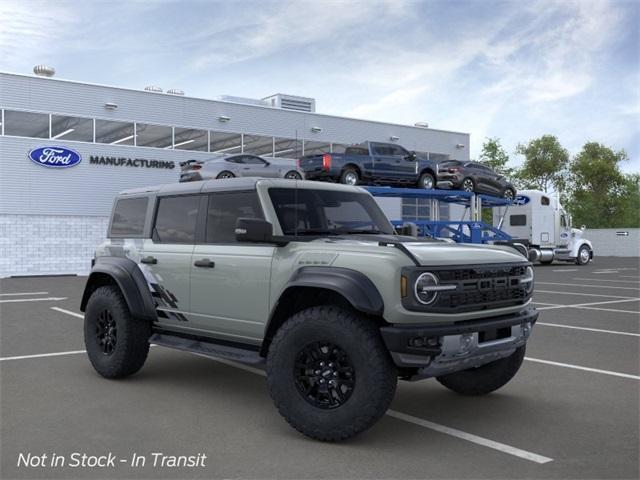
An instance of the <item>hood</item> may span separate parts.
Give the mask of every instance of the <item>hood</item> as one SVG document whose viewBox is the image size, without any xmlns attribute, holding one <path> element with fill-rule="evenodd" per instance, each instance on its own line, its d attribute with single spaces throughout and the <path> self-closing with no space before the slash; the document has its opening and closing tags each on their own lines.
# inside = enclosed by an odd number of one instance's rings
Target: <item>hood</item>
<svg viewBox="0 0 640 480">
<path fill-rule="evenodd" d="M 518 253 L 513 248 L 506 246 L 478 245 L 465 244 L 410 242 L 403 244 L 418 260 L 422 266 L 457 265 L 467 265 L 490 264 L 527 262 L 528 260 Z"/>
<path fill-rule="evenodd" d="M 423 266 L 470 265 L 510 263 L 525 263 L 529 261 L 512 248 L 507 246 L 459 244 L 426 239 L 422 241 L 417 241 L 410 237 L 400 237 L 389 235 L 351 235 L 343 237 L 331 237 L 320 240 L 344 245 L 355 246 L 363 249 L 392 248 L 391 246 L 379 246 L 379 242 L 401 242 L 407 249 L 419 262 Z"/>
</svg>

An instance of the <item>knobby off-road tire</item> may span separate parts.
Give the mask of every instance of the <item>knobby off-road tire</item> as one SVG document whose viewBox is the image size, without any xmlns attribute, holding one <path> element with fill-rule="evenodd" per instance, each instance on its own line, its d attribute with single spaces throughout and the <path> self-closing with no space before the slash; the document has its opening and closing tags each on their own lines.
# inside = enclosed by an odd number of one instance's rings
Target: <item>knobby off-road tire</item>
<svg viewBox="0 0 640 480">
<path fill-rule="evenodd" d="M 303 434 L 315 439 L 325 441 L 335 441 L 347 439 L 371 427 L 386 411 L 394 395 L 397 382 L 397 372 L 377 329 L 372 322 L 351 311 L 334 306 L 322 306 L 305 309 L 294 315 L 281 326 L 270 346 L 267 362 L 267 380 L 270 393 L 278 410 L 288 423 Z M 321 392 L 320 379 L 327 381 L 335 378 L 339 383 L 344 400 L 337 405 L 319 405 L 314 393 Z M 310 359 L 317 363 L 318 368 L 308 368 Z M 306 373 L 316 377 L 307 383 Z M 323 356 L 322 349 L 328 346 L 327 355 Z M 304 387 L 310 384 L 316 386 L 309 389 Z M 324 357 L 324 366 L 318 366 Z M 306 397 L 302 391 L 311 391 Z M 331 373 L 330 365 L 336 369 Z M 346 388 L 351 378 L 350 388 Z"/>
<path fill-rule="evenodd" d="M 85 346 L 92 365 L 99 374 L 107 378 L 121 378 L 136 373 L 143 365 L 147 357 L 149 349 L 149 338 L 151 334 L 151 327 L 148 322 L 133 318 L 130 313 L 126 302 L 118 288 L 114 286 L 103 286 L 94 291 L 88 301 L 85 314 L 84 327 Z"/>
<path fill-rule="evenodd" d="M 518 371 L 523 361 L 526 349 L 524 345 L 520 347 L 510 356 L 482 366 L 442 376 L 437 377 L 438 382 L 453 391 L 460 394 L 474 396 L 487 394 L 500 388 L 510 381 Z"/>
</svg>

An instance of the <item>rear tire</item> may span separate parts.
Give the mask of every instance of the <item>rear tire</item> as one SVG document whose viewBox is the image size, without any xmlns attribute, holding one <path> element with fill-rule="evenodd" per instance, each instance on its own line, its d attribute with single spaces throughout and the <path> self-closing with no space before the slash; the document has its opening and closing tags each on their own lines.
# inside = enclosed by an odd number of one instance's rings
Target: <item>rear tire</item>
<svg viewBox="0 0 640 480">
<path fill-rule="evenodd" d="M 515 198 L 515 191 L 511 188 L 506 188 L 504 192 L 503 193 L 503 198 L 507 200 L 513 201 Z"/>
<path fill-rule="evenodd" d="M 222 171 L 217 175 L 216 179 L 223 179 L 234 178 L 235 176 L 232 172 L 226 171 Z"/>
<path fill-rule="evenodd" d="M 518 371 L 523 361 L 525 354 L 526 346 L 522 345 L 510 356 L 479 367 L 461 371 L 446 375 L 437 377 L 437 379 L 442 385 L 455 392 L 463 395 L 476 396 L 488 394 L 500 388 L 510 381 Z"/>
<path fill-rule="evenodd" d="M 277 408 L 290 425 L 306 436 L 323 441 L 335 441 L 347 439 L 369 428 L 383 416 L 394 396 L 397 380 L 396 369 L 374 324 L 351 311 L 334 306 L 322 306 L 305 309 L 294 315 L 281 326 L 270 345 L 267 362 L 267 380 L 270 393 Z"/>
<path fill-rule="evenodd" d="M 354 186 L 360 184 L 360 177 L 358 173 L 354 168 L 349 167 L 344 169 L 340 177 L 340 183 L 343 184 L 350 185 Z"/>
<path fill-rule="evenodd" d="M 464 178 L 461 184 L 461 190 L 468 192 L 475 192 L 475 182 L 470 178 Z"/>
<path fill-rule="evenodd" d="M 107 378 L 121 378 L 134 374 L 144 365 L 149 349 L 149 338 L 151 334 L 151 327 L 149 323 L 132 317 L 126 302 L 118 287 L 112 286 L 105 286 L 95 289 L 88 301 L 84 321 L 84 334 L 86 350 L 92 365 L 99 374 Z"/>
</svg>

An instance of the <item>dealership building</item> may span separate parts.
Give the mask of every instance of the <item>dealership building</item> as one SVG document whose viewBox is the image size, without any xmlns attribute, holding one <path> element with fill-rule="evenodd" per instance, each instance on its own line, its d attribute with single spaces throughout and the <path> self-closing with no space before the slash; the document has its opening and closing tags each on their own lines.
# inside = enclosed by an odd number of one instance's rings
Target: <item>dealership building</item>
<svg viewBox="0 0 640 480">
<path fill-rule="evenodd" d="M 281 94 L 261 99 L 222 97 L 214 100 L 190 97 L 179 90 L 163 91 L 156 87 L 134 90 L 51 78 L 52 70 L 36 67 L 36 76 L 0 73 L 0 277 L 16 275 L 83 274 L 88 272 L 95 247 L 104 240 L 115 193 L 125 189 L 179 181 L 179 162 L 191 159 L 204 160 L 218 155 L 243 153 L 295 159 L 303 155 L 324 152 L 343 152 L 346 146 L 367 140 L 396 143 L 436 160 L 451 158 L 465 160 L 469 158 L 469 134 L 437 130 L 422 124 L 411 126 L 346 118 L 316 113 L 314 99 Z M 412 200 L 386 199 L 382 206 L 390 217 L 414 220 L 429 218 L 429 205 Z M 60 151 L 73 152 L 66 168 L 50 168 L 34 160 L 34 151 L 42 158 Z M 448 211 L 444 206 L 439 218 L 447 218 Z"/>
</svg>

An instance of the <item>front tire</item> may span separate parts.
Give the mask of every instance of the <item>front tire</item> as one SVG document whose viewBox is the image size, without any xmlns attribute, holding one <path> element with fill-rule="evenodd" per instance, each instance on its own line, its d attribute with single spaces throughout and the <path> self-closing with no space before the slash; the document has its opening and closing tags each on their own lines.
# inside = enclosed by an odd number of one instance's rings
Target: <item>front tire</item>
<svg viewBox="0 0 640 480">
<path fill-rule="evenodd" d="M 455 392 L 463 395 L 476 396 L 488 394 L 500 388 L 510 381 L 518 371 L 524 359 L 526 347 L 524 345 L 520 347 L 510 356 L 479 367 L 465 370 L 442 376 L 436 378 L 442 385 Z"/>
<path fill-rule="evenodd" d="M 306 436 L 323 441 L 335 441 L 347 439 L 369 428 L 383 416 L 394 396 L 397 380 L 397 372 L 374 324 L 351 311 L 334 306 L 323 306 L 309 308 L 299 312 L 286 321 L 278 331 L 270 346 L 267 361 L 267 380 L 270 393 L 277 408 L 290 425 Z"/>
<path fill-rule="evenodd" d="M 503 194 L 503 198 L 507 200 L 512 201 L 515 199 L 515 191 L 511 188 L 506 188 Z"/>
<path fill-rule="evenodd" d="M 576 259 L 576 264 L 579 265 L 585 265 L 589 263 L 591 259 L 591 252 L 588 246 L 586 245 L 582 245 L 579 250 Z"/>
<path fill-rule="evenodd" d="M 475 190 L 475 184 L 472 178 L 466 178 L 462 181 L 461 186 L 461 190 L 468 192 L 474 192 Z"/>
<path fill-rule="evenodd" d="M 85 346 L 91 363 L 96 371 L 105 378 L 121 378 L 134 374 L 144 365 L 149 349 L 149 338 L 151 334 L 151 327 L 149 323 L 132 317 L 126 302 L 119 289 L 114 286 L 105 286 L 95 289 L 88 301 L 84 321 L 84 330 Z"/>
</svg>

